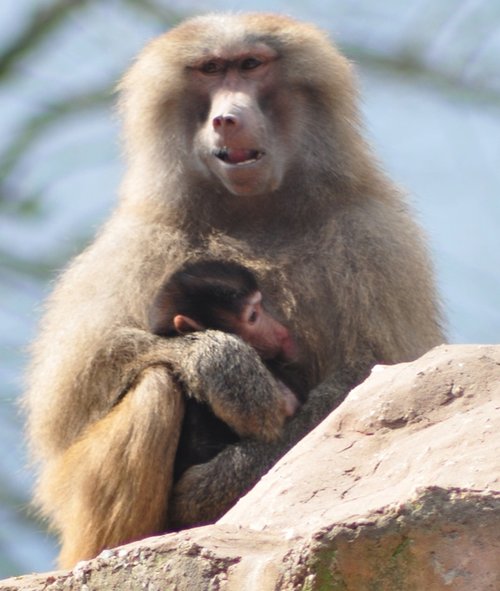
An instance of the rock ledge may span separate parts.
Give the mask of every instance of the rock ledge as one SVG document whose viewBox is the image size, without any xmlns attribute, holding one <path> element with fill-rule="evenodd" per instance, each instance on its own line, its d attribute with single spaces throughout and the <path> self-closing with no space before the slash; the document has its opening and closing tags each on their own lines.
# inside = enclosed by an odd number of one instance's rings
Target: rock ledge
<svg viewBox="0 0 500 591">
<path fill-rule="evenodd" d="M 149 539 L 102 553 L 97 559 L 79 564 L 72 570 L 13 578 L 0 582 L 2 591 L 149 589 L 256 591 L 278 590 L 387 591 L 499 591 L 500 579 L 500 346 L 470 346 L 440 346 L 413 363 L 375 368 L 367 380 L 351 392 L 342 405 L 282 459 L 238 504 L 215 525 Z"/>
</svg>

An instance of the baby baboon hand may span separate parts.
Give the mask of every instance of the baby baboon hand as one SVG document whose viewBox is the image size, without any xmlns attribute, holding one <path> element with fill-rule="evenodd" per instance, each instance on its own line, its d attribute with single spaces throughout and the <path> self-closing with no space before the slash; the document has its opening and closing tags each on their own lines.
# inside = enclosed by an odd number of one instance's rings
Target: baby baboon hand
<svg viewBox="0 0 500 591">
<path fill-rule="evenodd" d="M 185 471 L 179 481 L 174 486 L 169 502 L 169 528 L 175 530 L 190 526 L 202 525 L 209 522 L 214 519 L 210 512 L 211 508 L 211 499 L 204 495 L 200 500 L 199 492 L 207 483 L 213 480 L 213 476 L 210 470 L 211 466 L 210 462 L 197 465 L 191 467 Z"/>
<path fill-rule="evenodd" d="M 278 386 L 282 394 L 282 411 L 285 417 L 289 418 L 293 416 L 300 407 L 300 403 L 296 395 L 282 382 L 278 379 Z"/>
<path fill-rule="evenodd" d="M 270 374 L 265 367 L 261 366 L 260 359 L 256 358 L 252 361 L 257 362 L 252 373 L 252 381 L 234 375 L 235 381 L 234 386 L 225 392 L 220 392 L 212 398 L 211 406 L 214 413 L 234 430 L 241 438 L 252 437 L 266 442 L 274 441 L 280 438 L 285 420 L 293 415 L 298 405 L 298 401 L 290 390 Z"/>
</svg>

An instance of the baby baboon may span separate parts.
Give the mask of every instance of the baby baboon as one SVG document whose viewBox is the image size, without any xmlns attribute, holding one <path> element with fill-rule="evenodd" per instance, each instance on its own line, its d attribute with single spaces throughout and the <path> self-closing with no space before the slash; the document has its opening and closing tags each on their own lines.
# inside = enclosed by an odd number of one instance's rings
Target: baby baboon
<svg viewBox="0 0 500 591">
<path fill-rule="evenodd" d="M 150 324 L 152 332 L 160 336 L 170 337 L 200 330 L 215 329 L 236 334 L 255 349 L 261 358 L 274 363 L 274 374 L 278 366 L 296 361 L 297 349 L 290 332 L 267 312 L 262 304 L 262 296 L 255 277 L 251 271 L 236 262 L 230 261 L 201 259 L 184 265 L 167 279 L 158 292 L 150 312 Z M 206 462 L 214 457 L 229 444 L 239 440 L 237 433 L 215 415 L 207 404 L 187 395 L 185 403 L 185 414 L 174 466 L 174 477 L 175 481 L 190 466 Z M 278 384 L 283 394 L 283 403 L 275 411 L 292 417 L 299 405 L 297 396 L 278 379 Z"/>
</svg>

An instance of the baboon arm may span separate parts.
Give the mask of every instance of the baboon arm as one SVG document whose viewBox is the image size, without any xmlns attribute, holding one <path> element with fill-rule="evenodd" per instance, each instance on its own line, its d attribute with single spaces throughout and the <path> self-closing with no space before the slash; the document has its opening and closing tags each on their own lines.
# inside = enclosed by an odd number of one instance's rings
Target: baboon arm
<svg viewBox="0 0 500 591">
<path fill-rule="evenodd" d="M 332 376 L 310 392 L 308 400 L 300 409 L 294 418 L 285 425 L 282 438 L 275 443 L 265 443 L 248 439 L 227 447 L 211 461 L 191 467 L 186 471 L 175 485 L 169 505 L 169 523 L 172 528 L 179 529 L 200 525 L 216 521 L 234 505 L 236 501 L 253 487 L 262 475 L 270 469 L 272 465 L 327 416 L 343 399 L 353 385 L 348 380 Z"/>
<path fill-rule="evenodd" d="M 253 436 L 265 441 L 274 441 L 280 436 L 286 416 L 286 403 L 278 382 L 264 365 L 255 350 L 236 336 L 215 330 L 209 330 L 180 337 L 158 340 L 155 346 L 134 360 L 135 371 L 142 372 L 143 368 L 157 364 L 166 364 L 179 382 L 185 394 L 209 405 L 215 415 L 228 425 L 242 437 Z M 130 376 L 134 379 L 133 371 Z"/>
<path fill-rule="evenodd" d="M 285 418 L 276 412 L 277 400 L 282 398 L 276 383 L 253 350 L 236 337 L 217 331 L 213 331 L 176 339 L 157 339 L 146 333 L 133 329 L 124 332 L 109 351 L 108 361 L 125 349 L 122 345 L 131 346 L 131 337 L 135 335 L 136 358 L 129 354 L 130 364 L 121 366 L 125 377 L 114 405 L 104 417 L 89 424 L 72 444 L 47 466 L 42 475 L 39 491 L 39 500 L 44 512 L 52 518 L 61 535 L 60 566 L 70 567 L 80 560 L 93 557 L 104 549 L 167 530 L 168 501 L 172 487 L 173 467 L 184 411 L 183 397 L 186 392 L 216 408 L 222 416 L 248 433 L 257 432 L 264 439 L 277 438 Z M 232 366 L 235 358 L 239 360 L 236 368 Z"/>
<path fill-rule="evenodd" d="M 61 532 L 62 546 L 60 561 L 61 567 L 70 567 L 80 560 L 93 557 L 103 549 L 164 531 L 166 521 L 167 501 L 171 487 L 174 461 L 184 409 L 181 392 L 173 382 L 167 369 L 157 366 L 145 370 L 132 388 L 107 416 L 88 427 L 81 437 L 55 461 L 44 477 L 40 494 L 42 503 L 54 514 L 56 525 Z M 51 500 L 44 504 L 44 497 Z"/>
</svg>

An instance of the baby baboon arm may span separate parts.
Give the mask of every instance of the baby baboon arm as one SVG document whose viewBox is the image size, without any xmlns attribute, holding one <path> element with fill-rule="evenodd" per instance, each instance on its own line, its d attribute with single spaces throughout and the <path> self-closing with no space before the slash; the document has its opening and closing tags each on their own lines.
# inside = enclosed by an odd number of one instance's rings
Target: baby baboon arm
<svg viewBox="0 0 500 591">
<path fill-rule="evenodd" d="M 247 439 L 227 447 L 208 463 L 198 464 L 187 469 L 175 485 L 169 504 L 169 527 L 174 530 L 178 530 L 215 522 L 234 505 L 239 498 L 248 492 L 257 481 L 280 456 L 283 447 L 276 443 L 265 443 L 255 440 Z"/>
<path fill-rule="evenodd" d="M 346 393 L 354 384 L 345 385 L 348 381 L 332 376 L 312 391 L 307 401 L 299 410 L 292 420 L 285 425 L 281 439 L 277 442 L 266 444 L 258 441 L 244 440 L 228 447 L 209 462 L 191 467 L 186 471 L 175 485 L 169 505 L 169 523 L 173 529 L 181 529 L 214 522 L 232 507 L 238 499 L 251 489 L 262 475 L 281 457 L 318 424 L 342 401 Z"/>
<path fill-rule="evenodd" d="M 88 427 L 79 439 L 54 461 L 49 471 L 45 472 L 39 491 L 40 503 L 55 514 L 56 527 L 60 530 L 62 545 L 60 560 L 60 567 L 70 567 L 80 560 L 93 557 L 103 549 L 164 531 L 166 522 L 167 503 L 172 480 L 173 464 L 184 410 L 182 395 L 165 368 L 153 367 L 145 370 L 136 384 L 107 416 Z"/>
</svg>

